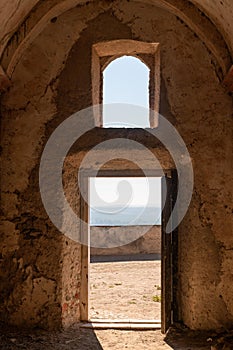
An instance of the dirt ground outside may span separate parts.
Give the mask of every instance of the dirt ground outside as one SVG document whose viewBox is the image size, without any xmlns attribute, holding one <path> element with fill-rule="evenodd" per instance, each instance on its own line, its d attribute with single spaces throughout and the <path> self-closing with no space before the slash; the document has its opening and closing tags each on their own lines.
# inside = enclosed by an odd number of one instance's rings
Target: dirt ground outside
<svg viewBox="0 0 233 350">
<path fill-rule="evenodd" d="M 148 260 L 146 261 L 122 261 L 100 262 L 94 262 L 90 264 L 90 270 L 89 274 L 90 282 L 90 319 L 105 319 L 124 320 L 128 319 L 151 320 L 161 320 L 161 260 Z"/>
</svg>

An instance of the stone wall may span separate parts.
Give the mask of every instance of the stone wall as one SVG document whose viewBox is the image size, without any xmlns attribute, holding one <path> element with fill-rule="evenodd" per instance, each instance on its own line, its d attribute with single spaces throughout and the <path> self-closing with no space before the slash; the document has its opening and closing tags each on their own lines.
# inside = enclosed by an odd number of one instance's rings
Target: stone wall
<svg viewBox="0 0 233 350">
<path fill-rule="evenodd" d="M 232 99 L 222 85 L 223 73 L 214 52 L 223 52 L 223 61 L 229 63 L 230 57 L 223 39 L 206 17 L 196 10 L 195 15 L 214 48 L 212 53 L 203 37 L 192 30 L 177 15 L 146 2 L 120 1 L 97 1 L 77 6 L 52 19 L 26 48 L 18 59 L 11 76 L 11 87 L 1 98 L 1 160 L 2 164 L 1 177 L 1 268 L 0 303 L 1 321 L 20 326 L 51 328 L 70 325 L 79 321 L 80 313 L 79 297 L 81 282 L 81 245 L 62 235 L 54 226 L 46 213 L 41 200 L 39 186 L 39 164 L 42 151 L 50 135 L 60 123 L 73 113 L 92 105 L 91 76 L 91 49 L 93 44 L 101 41 L 119 39 L 132 39 L 151 42 L 161 42 L 161 92 L 160 111 L 177 129 L 185 141 L 193 161 L 195 184 L 192 201 L 187 214 L 179 228 L 179 284 L 178 288 L 180 316 L 185 325 L 193 329 L 227 328 L 233 326 L 233 277 L 232 272 L 233 256 L 232 215 Z M 166 149 L 140 132 L 136 134 L 132 130 L 116 132 L 94 129 L 91 135 L 87 135 L 70 150 L 65 162 L 63 183 L 67 197 L 74 211 L 80 216 L 80 202 L 77 173 L 80 163 L 91 147 L 105 139 L 120 135 L 147 143 L 149 148 L 157 157 L 163 168 L 174 167 Z M 154 166 L 142 151 L 134 150 L 126 151 L 119 146 L 118 150 L 106 150 L 113 157 L 117 158 L 120 152 L 131 160 L 132 153 L 143 161 L 145 167 Z M 6 68 L 23 34 L 23 28 L 4 52 L 2 66 Z M 105 165 L 112 169 L 133 169 L 137 166 L 120 159 Z M 96 168 L 105 150 L 99 150 L 93 153 L 92 169 Z M 38 12 L 33 12 L 27 19 L 25 30 L 31 26 L 34 20 L 40 18 Z M 44 1 L 42 11 L 51 3 Z M 189 2 L 186 7 L 194 10 Z"/>
<path fill-rule="evenodd" d="M 91 248 L 91 255 L 123 255 L 146 254 L 154 254 L 161 255 L 161 226 L 129 226 L 111 227 L 95 226 L 90 226 L 91 246 L 92 247 L 92 242 L 98 242 L 99 246 L 104 248 L 96 248 Z M 126 236 L 127 241 L 131 241 L 132 243 L 113 248 L 105 248 L 103 247 L 108 247 L 109 241 L 113 241 L 116 236 L 122 236 L 122 240 L 123 242 Z M 143 232 L 147 232 L 146 233 L 142 235 Z"/>
</svg>

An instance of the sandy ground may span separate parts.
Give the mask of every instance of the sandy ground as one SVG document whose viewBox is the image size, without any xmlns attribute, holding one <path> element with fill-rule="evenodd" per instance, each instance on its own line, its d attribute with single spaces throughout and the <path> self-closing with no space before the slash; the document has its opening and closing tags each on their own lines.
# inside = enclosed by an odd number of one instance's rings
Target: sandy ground
<svg viewBox="0 0 233 350">
<path fill-rule="evenodd" d="M 152 319 L 161 320 L 161 263 L 158 259 L 157 261 L 141 261 L 92 263 L 90 265 L 90 319 L 135 319 L 150 320 Z"/>
</svg>

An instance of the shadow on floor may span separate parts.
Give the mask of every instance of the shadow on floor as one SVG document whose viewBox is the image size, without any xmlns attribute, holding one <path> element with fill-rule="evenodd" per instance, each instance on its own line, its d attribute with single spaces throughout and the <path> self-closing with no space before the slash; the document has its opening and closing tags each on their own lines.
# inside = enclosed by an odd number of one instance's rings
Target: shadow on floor
<svg viewBox="0 0 233 350">
<path fill-rule="evenodd" d="M 168 333 L 165 338 L 160 331 L 126 331 L 106 329 L 94 332 L 92 329 L 85 329 L 77 327 L 73 327 L 67 330 L 59 331 L 46 331 L 37 329 L 31 330 L 19 330 L 5 326 L 0 327 L 0 350 L 88 350 L 120 350 L 124 349 L 135 350 L 141 350 L 145 349 L 152 350 L 210 350 L 211 343 L 207 341 L 211 334 L 188 331 L 190 330 L 171 329 Z M 221 349 L 231 350 L 233 347 L 221 347 Z"/>
<path fill-rule="evenodd" d="M 166 335 L 164 340 L 172 349 L 177 350 L 183 349 L 184 350 L 194 349 L 201 350 L 210 350 L 210 342 L 208 342 L 208 338 L 209 340 L 212 334 L 205 332 L 196 332 L 185 329 L 183 330 L 175 328 L 171 328 Z"/>
<path fill-rule="evenodd" d="M 159 254 L 136 254 L 134 255 L 124 255 L 104 256 L 90 256 L 92 257 L 90 259 L 91 263 L 96 263 L 101 262 L 99 263 L 108 262 L 116 262 L 135 261 L 150 261 L 161 260 L 161 255 Z"/>
<path fill-rule="evenodd" d="M 29 331 L 25 330 L 24 331 L 6 327 L 0 327 L 0 350 L 40 350 L 44 349 L 49 350 L 104 350 L 100 343 L 93 330 L 88 329 L 74 328 L 68 330 L 62 331 L 50 331 L 52 332 L 37 329 Z"/>
</svg>

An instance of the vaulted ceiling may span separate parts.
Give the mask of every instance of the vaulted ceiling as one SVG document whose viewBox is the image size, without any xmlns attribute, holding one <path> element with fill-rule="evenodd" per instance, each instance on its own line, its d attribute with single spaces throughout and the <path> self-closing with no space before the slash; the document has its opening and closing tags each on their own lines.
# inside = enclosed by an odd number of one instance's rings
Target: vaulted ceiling
<svg viewBox="0 0 233 350">
<path fill-rule="evenodd" d="M 17 30 L 17 29 L 24 21 L 31 12 L 35 10 L 37 6 L 42 6 L 44 12 L 43 16 L 46 17 L 46 11 L 49 11 L 55 7 L 58 14 L 63 12 L 67 9 L 74 7 L 79 3 L 84 3 L 86 0 L 10 0 L 0 0 L 0 56 L 12 36 Z M 212 21 L 224 38 L 233 57 L 233 0 L 190 0 L 196 6 Z M 182 4 L 185 0 L 150 0 L 150 2 L 158 6 L 168 6 L 176 10 L 176 5 L 182 12 Z M 140 0 L 132 0 L 136 2 Z M 189 4 L 188 0 L 185 1 Z"/>
</svg>

